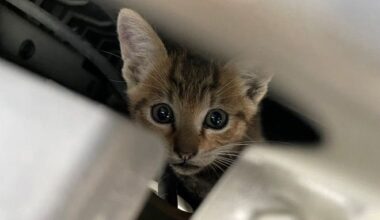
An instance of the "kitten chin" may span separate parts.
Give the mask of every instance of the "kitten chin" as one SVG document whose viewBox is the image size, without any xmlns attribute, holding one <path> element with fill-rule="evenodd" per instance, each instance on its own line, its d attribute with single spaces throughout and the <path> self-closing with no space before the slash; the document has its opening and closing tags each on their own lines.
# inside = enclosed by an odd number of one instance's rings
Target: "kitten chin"
<svg viewBox="0 0 380 220">
<path fill-rule="evenodd" d="M 169 159 L 168 162 L 170 166 L 174 172 L 180 175 L 194 175 L 200 172 L 207 167 L 212 163 L 213 163 L 214 157 L 215 156 L 206 156 L 206 158 L 200 154 L 197 155 L 193 158 L 187 161 L 185 161 L 181 160 L 178 156 L 173 156 L 173 154 L 171 154 Z"/>
</svg>

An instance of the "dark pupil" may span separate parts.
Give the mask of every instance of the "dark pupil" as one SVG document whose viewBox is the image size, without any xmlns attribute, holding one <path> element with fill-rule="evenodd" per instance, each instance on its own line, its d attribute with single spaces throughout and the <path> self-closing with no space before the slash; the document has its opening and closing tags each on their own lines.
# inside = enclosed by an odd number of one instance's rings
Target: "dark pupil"
<svg viewBox="0 0 380 220">
<path fill-rule="evenodd" d="M 223 125 L 223 118 L 221 113 L 219 112 L 213 112 L 210 116 L 210 122 L 217 127 L 219 127 L 222 123 Z"/>
<path fill-rule="evenodd" d="M 206 127 L 206 128 L 217 129 L 221 129 L 226 126 L 228 119 L 228 115 L 223 110 L 219 109 L 210 110 L 204 122 Z"/>
<path fill-rule="evenodd" d="M 167 104 L 161 103 L 162 104 L 158 104 L 152 107 L 151 112 L 151 116 L 155 122 L 166 124 L 168 123 L 172 123 L 174 120 L 174 116 L 171 108 Z"/>
<path fill-rule="evenodd" d="M 161 106 L 157 111 L 157 116 L 160 121 L 165 122 L 170 120 L 171 116 L 170 111 L 167 107 Z"/>
</svg>

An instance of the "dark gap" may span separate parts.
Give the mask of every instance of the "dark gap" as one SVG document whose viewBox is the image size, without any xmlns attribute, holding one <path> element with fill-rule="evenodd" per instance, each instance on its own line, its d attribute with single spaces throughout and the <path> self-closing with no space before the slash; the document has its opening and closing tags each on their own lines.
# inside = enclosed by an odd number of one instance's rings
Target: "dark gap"
<svg viewBox="0 0 380 220">
<path fill-rule="evenodd" d="M 274 99 L 270 97 L 267 98 L 262 101 L 262 113 L 261 117 L 262 121 L 264 135 L 269 142 L 273 142 L 301 144 L 307 144 L 307 146 L 315 146 L 322 141 L 322 137 L 318 130 L 304 117 L 298 113 L 292 110 L 281 104 Z"/>
</svg>

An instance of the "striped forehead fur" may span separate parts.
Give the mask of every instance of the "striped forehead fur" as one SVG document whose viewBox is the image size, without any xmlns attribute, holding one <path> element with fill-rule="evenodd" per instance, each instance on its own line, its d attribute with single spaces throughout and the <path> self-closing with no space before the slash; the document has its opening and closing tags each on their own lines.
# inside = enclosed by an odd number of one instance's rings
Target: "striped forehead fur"
<svg viewBox="0 0 380 220">
<path fill-rule="evenodd" d="M 169 55 L 171 62 L 171 66 L 169 71 L 168 80 L 170 87 L 168 96 L 172 101 L 174 94 L 180 99 L 186 99 L 186 101 L 190 101 L 199 102 L 208 93 L 214 93 L 219 83 L 219 78 L 220 70 L 216 64 L 212 61 L 209 61 L 199 56 L 190 53 L 184 49 L 180 50 L 177 50 Z"/>
</svg>

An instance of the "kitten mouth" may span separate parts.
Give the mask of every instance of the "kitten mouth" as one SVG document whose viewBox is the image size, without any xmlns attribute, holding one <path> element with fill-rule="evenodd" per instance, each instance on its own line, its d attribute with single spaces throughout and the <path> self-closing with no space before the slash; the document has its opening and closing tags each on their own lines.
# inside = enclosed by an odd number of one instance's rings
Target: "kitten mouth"
<svg viewBox="0 0 380 220">
<path fill-rule="evenodd" d="M 175 173 L 182 175 L 192 175 L 198 173 L 201 169 L 203 167 L 195 165 L 186 162 L 182 162 L 180 163 L 172 163 L 170 164 L 173 169 Z"/>
<path fill-rule="evenodd" d="M 171 165 L 177 168 L 186 169 L 198 169 L 201 167 L 199 166 L 195 166 L 197 165 L 190 164 L 186 162 L 183 162 L 179 163 L 172 163 Z"/>
</svg>

